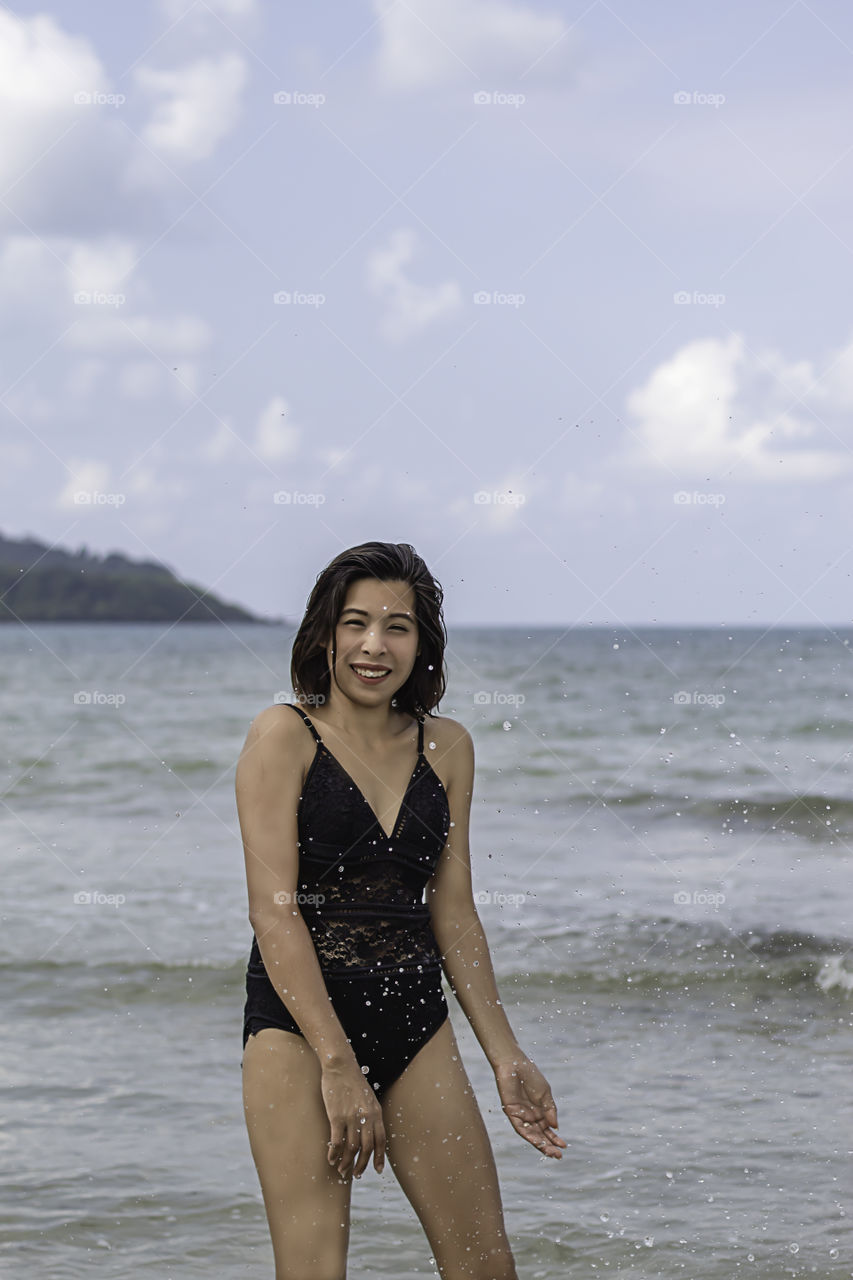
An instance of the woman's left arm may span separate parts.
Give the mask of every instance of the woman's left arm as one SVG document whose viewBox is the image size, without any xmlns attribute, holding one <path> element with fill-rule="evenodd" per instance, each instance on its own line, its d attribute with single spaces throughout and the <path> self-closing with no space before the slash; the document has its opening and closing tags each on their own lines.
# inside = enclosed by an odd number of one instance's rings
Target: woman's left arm
<svg viewBox="0 0 853 1280">
<path fill-rule="evenodd" d="M 442 969 L 494 1072 L 502 1107 L 516 1131 L 545 1155 L 560 1158 L 567 1143 L 557 1134 L 557 1109 L 546 1079 L 519 1045 L 501 1004 L 488 945 L 473 899 L 470 862 L 469 827 L 474 775 L 474 746 L 469 732 L 456 722 L 443 717 L 442 754 L 451 821 L 451 831 L 427 890 L 432 928 L 442 956 Z"/>
</svg>

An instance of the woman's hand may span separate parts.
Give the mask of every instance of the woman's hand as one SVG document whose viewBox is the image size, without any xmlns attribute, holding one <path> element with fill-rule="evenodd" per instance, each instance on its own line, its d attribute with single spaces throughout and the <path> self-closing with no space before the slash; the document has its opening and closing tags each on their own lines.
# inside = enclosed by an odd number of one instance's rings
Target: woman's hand
<svg viewBox="0 0 853 1280">
<path fill-rule="evenodd" d="M 321 1078 L 322 1097 L 330 1123 L 330 1141 L 328 1145 L 328 1163 L 336 1167 L 343 1178 L 351 1172 L 358 1179 L 370 1161 L 372 1151 L 376 1171 L 382 1173 L 384 1166 L 386 1138 L 381 1108 L 373 1090 L 357 1065 L 330 1065 L 322 1069 Z"/>
<path fill-rule="evenodd" d="M 497 1086 L 503 1109 L 517 1133 L 539 1149 L 542 1155 L 562 1159 L 560 1148 L 566 1148 L 567 1144 L 557 1133 L 557 1109 L 547 1081 L 533 1062 L 522 1053 L 512 1060 L 499 1064 L 494 1068 Z"/>
</svg>

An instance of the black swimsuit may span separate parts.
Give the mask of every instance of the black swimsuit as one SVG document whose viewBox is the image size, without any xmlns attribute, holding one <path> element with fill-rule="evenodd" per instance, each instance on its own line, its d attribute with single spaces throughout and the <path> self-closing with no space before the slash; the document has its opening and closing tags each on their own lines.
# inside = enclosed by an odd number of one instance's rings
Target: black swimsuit
<svg viewBox="0 0 853 1280">
<path fill-rule="evenodd" d="M 299 867 L 297 905 L 309 928 L 329 995 L 359 1064 L 380 1098 L 449 1016 L 441 981 L 441 960 L 422 891 L 435 870 L 451 826 L 446 790 L 423 753 L 423 719 L 419 717 L 418 756 L 390 838 L 384 831 L 358 786 L 325 744 L 308 716 L 296 704 L 285 704 L 300 713 L 317 743 L 298 806 Z M 246 977 L 243 1042 L 265 1026 L 303 1034 L 270 981 L 254 934 Z"/>
</svg>

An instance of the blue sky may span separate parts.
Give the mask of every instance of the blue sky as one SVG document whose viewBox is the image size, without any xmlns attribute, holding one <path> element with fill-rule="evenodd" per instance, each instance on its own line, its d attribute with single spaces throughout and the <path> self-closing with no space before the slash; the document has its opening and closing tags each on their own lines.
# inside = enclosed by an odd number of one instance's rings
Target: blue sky
<svg viewBox="0 0 853 1280">
<path fill-rule="evenodd" d="M 850 624 L 852 321 L 853 14 L 843 3 L 516 3 L 512 0 L 388 0 L 298 8 L 261 0 L 155 0 L 137 5 L 75 2 L 7 5 L 0 11 L 0 390 L 3 533 L 163 560 L 185 576 L 259 612 L 299 617 L 318 572 L 340 549 L 370 539 L 412 542 L 445 586 L 447 624 Z"/>
</svg>

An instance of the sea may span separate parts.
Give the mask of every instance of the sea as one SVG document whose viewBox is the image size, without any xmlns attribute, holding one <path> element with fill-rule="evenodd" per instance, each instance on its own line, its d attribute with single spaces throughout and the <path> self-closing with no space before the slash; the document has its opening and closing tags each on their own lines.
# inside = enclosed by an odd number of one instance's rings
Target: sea
<svg viewBox="0 0 853 1280">
<path fill-rule="evenodd" d="M 853 631 L 797 628 L 453 627 L 449 622 L 448 691 L 437 710 L 469 728 L 477 759 L 470 833 L 474 886 L 504 1006 L 520 1043 L 550 1081 L 567 1147 L 562 1160 L 546 1159 L 514 1132 L 502 1112 L 490 1067 L 448 987 L 451 1018 L 493 1145 L 519 1280 L 734 1280 L 853 1277 L 853 788 Z M 0 628 L 2 721 L 2 1126 L 0 1130 L 0 1277 L 67 1280 L 100 1275 L 116 1280 L 273 1280 L 273 1252 L 241 1107 L 243 981 L 252 937 L 233 771 L 251 721 L 264 706 L 289 699 L 290 626 L 16 624 Z M 388 1165 L 353 1184 L 349 1276 L 412 1279 L 437 1275 L 426 1237 Z"/>
</svg>

